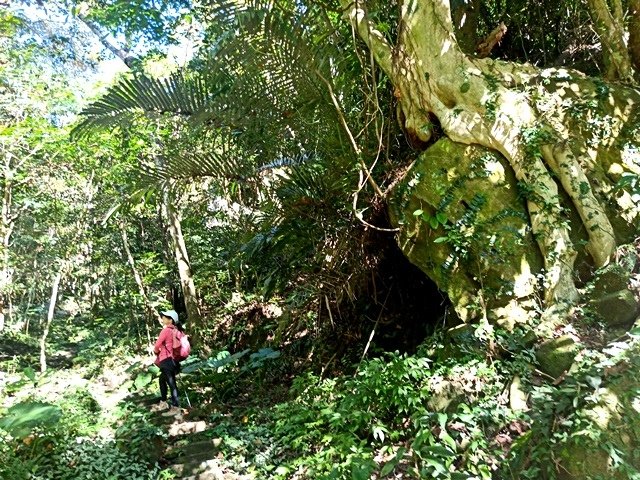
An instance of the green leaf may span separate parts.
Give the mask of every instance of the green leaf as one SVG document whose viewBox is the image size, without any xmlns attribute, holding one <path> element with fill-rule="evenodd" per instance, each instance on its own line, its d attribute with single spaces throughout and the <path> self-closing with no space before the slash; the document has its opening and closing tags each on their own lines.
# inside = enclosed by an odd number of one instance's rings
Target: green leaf
<svg viewBox="0 0 640 480">
<path fill-rule="evenodd" d="M 153 376 L 151 373 L 143 373 L 139 375 L 135 378 L 134 385 L 137 390 L 141 389 L 150 383 L 152 382 Z"/>
<path fill-rule="evenodd" d="M 431 217 L 429 221 L 429 225 L 430 225 L 432 229 L 437 229 L 439 224 L 438 219 L 435 217 Z"/>
<path fill-rule="evenodd" d="M 464 82 L 460 87 L 460 92 L 463 93 L 467 93 L 470 89 L 470 83 L 468 82 Z"/>
<path fill-rule="evenodd" d="M 443 243 L 448 241 L 448 237 L 438 237 L 432 242 L 437 243 Z"/>
<path fill-rule="evenodd" d="M 444 430 L 443 430 L 440 435 L 440 439 L 448 446 L 449 446 L 454 452 L 456 448 L 456 444 L 454 439 Z"/>
<path fill-rule="evenodd" d="M 421 216 L 423 214 L 423 210 L 422 209 L 418 209 L 413 212 L 414 217 L 415 216 Z"/>
<path fill-rule="evenodd" d="M 443 463 L 438 460 L 431 458 L 429 458 L 425 460 L 426 463 L 434 468 L 437 474 L 442 474 L 447 472 L 447 468 L 446 467 Z"/>
<path fill-rule="evenodd" d="M 379 476 L 384 477 L 390 473 L 394 470 L 398 463 L 404 455 L 406 451 L 406 448 L 402 447 L 398 449 L 398 451 L 393 459 L 386 463 L 382 469 Z"/>
<path fill-rule="evenodd" d="M 587 194 L 590 190 L 590 187 L 588 183 L 586 182 L 581 182 L 579 185 L 580 190 L 580 194 L 583 195 Z"/>
<path fill-rule="evenodd" d="M 362 464 L 358 465 L 353 465 L 351 473 L 352 480 L 369 480 L 371 476 L 371 472 L 372 470 L 371 465 L 367 464 Z"/>
<path fill-rule="evenodd" d="M 280 466 L 275 469 L 275 473 L 278 475 L 286 475 L 289 473 L 289 469 L 288 468 L 283 466 Z"/>
<path fill-rule="evenodd" d="M 593 376 L 586 376 L 586 379 L 588 383 L 593 387 L 591 388 L 597 389 L 599 388 L 602 382 L 602 378 L 601 377 Z"/>
<path fill-rule="evenodd" d="M 397 460 L 394 459 L 394 460 L 387 462 L 381 470 L 380 474 L 383 478 L 384 477 L 393 471 L 397 464 Z"/>
<path fill-rule="evenodd" d="M 436 217 L 439 223 L 444 225 L 445 224 L 447 220 L 447 216 L 442 212 L 438 212 L 437 214 L 436 212 Z"/>
<path fill-rule="evenodd" d="M 451 480 L 471 480 L 476 478 L 478 478 L 474 476 L 470 476 L 469 474 L 457 472 L 451 472 L 450 475 Z"/>
<path fill-rule="evenodd" d="M 380 442 L 384 442 L 385 436 L 385 428 L 380 426 L 375 426 L 372 431 L 373 437 L 374 439 L 378 439 Z"/>
<path fill-rule="evenodd" d="M 446 428 L 446 424 L 448 417 L 446 413 L 439 412 L 438 414 L 437 412 L 438 423 L 441 429 L 443 430 Z"/>
<path fill-rule="evenodd" d="M 443 457 L 451 457 L 455 456 L 455 453 L 445 447 L 438 445 L 435 445 L 424 448 L 423 450 L 428 453 L 438 456 Z M 454 449 L 455 447 L 455 441 L 454 443 Z"/>
<path fill-rule="evenodd" d="M 8 412 L 0 421 L 0 427 L 7 431 L 15 438 L 25 438 L 35 427 L 45 427 L 55 425 L 59 420 L 62 413 L 59 407 L 51 404 L 40 402 L 27 402 L 17 404 L 9 408 Z"/>
<path fill-rule="evenodd" d="M 632 328 L 628 333 L 629 335 L 636 336 L 640 336 L 640 327 L 634 327 L 636 328 Z"/>
<path fill-rule="evenodd" d="M 23 373 L 27 378 L 33 382 L 35 382 L 36 378 L 36 373 L 33 368 L 29 367 L 27 367 L 23 369 Z"/>
</svg>

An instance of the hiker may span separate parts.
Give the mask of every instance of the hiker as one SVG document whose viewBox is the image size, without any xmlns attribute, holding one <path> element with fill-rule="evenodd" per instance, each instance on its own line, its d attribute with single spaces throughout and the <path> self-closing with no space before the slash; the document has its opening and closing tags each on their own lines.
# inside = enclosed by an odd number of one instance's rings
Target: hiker
<svg viewBox="0 0 640 480">
<path fill-rule="evenodd" d="M 160 408 L 167 408 L 168 388 L 170 392 L 171 409 L 165 414 L 170 415 L 179 414 L 180 412 L 178 395 L 176 381 L 176 374 L 179 372 L 180 366 L 179 362 L 174 359 L 174 336 L 183 334 L 183 328 L 179 321 L 178 313 L 174 310 L 168 310 L 160 313 L 160 319 L 163 325 L 163 328 L 155 344 L 154 349 L 156 356 L 155 364 L 160 368 L 161 373 L 159 379 L 159 384 L 161 397 Z"/>
</svg>

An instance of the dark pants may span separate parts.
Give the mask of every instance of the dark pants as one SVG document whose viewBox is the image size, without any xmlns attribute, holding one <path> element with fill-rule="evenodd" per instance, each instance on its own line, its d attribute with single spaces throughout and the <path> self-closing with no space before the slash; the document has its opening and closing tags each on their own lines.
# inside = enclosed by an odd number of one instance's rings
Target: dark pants
<svg viewBox="0 0 640 480">
<path fill-rule="evenodd" d="M 163 401 L 167 401 L 168 388 L 170 389 L 171 397 L 171 404 L 174 406 L 179 406 L 178 394 L 177 390 L 176 377 L 179 368 L 179 364 L 169 357 L 160 363 L 159 366 L 161 373 L 159 378 L 159 382 L 161 397 Z"/>
</svg>

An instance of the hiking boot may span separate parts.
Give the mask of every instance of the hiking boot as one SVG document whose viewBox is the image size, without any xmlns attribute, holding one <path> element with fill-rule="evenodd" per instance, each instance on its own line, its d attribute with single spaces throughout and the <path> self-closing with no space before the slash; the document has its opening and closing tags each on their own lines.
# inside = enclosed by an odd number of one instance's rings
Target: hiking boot
<svg viewBox="0 0 640 480">
<path fill-rule="evenodd" d="M 158 412 L 162 411 L 167 410 L 171 407 L 170 406 L 166 401 L 161 401 L 153 406 L 149 409 L 153 412 Z"/>
<path fill-rule="evenodd" d="M 162 412 L 162 416 L 167 416 L 165 417 L 174 416 L 182 416 L 182 410 L 180 407 L 176 406 L 171 406 L 171 408 L 167 411 L 163 413 Z"/>
</svg>

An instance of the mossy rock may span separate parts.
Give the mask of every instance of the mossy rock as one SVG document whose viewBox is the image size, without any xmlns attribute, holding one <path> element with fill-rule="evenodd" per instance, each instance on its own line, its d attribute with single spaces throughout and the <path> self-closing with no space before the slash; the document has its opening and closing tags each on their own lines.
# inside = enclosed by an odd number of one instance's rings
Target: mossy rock
<svg viewBox="0 0 640 480">
<path fill-rule="evenodd" d="M 565 460 L 561 463 L 563 468 L 558 472 L 558 480 L 581 480 L 600 479 L 621 480 L 626 477 L 616 476 L 614 472 L 610 471 L 607 467 L 609 460 L 609 455 L 602 450 L 586 449 L 581 445 L 574 444 L 564 448 L 561 452 L 561 457 Z"/>
<path fill-rule="evenodd" d="M 463 322 L 480 316 L 482 308 L 492 309 L 506 305 L 514 298 L 525 298 L 534 292 L 537 283 L 536 276 L 543 264 L 539 250 L 530 230 L 528 212 L 524 200 L 518 190 L 518 183 L 507 161 L 499 153 L 482 147 L 463 145 L 445 138 L 438 141 L 421 155 L 395 188 L 389 202 L 389 210 L 392 223 L 399 228 L 398 242 L 405 256 L 432 279 L 442 291 L 447 293 L 459 317 Z"/>
<path fill-rule="evenodd" d="M 557 338 L 551 339 L 544 342 L 539 346 L 536 352 L 536 358 L 542 371 L 553 378 L 557 378 L 570 368 L 578 351 L 579 347 L 575 340 L 569 336 L 562 336 Z"/>
<path fill-rule="evenodd" d="M 597 295 L 613 293 L 627 288 L 631 271 L 616 263 L 605 266 L 597 272 L 591 284 L 591 288 L 594 294 Z"/>
<path fill-rule="evenodd" d="M 640 444 L 640 418 L 638 414 L 637 395 L 640 390 L 640 380 L 637 375 L 639 365 L 628 366 L 618 377 L 608 382 L 606 387 L 596 389 L 593 397 L 598 399 L 597 403 L 584 409 L 579 413 L 579 417 L 591 419 L 593 432 L 599 432 L 595 439 L 582 435 L 579 440 L 572 438 L 560 453 L 562 467 L 557 477 L 561 480 L 597 480 L 601 479 L 624 480 L 631 478 L 623 469 L 612 469 L 621 459 L 633 469 L 640 470 L 640 457 L 638 448 Z"/>
<path fill-rule="evenodd" d="M 640 305 L 631 291 L 625 288 L 625 289 L 608 294 L 596 299 L 592 300 L 591 304 L 594 309 L 603 322 L 610 327 L 630 327 L 638 315 Z"/>
</svg>

